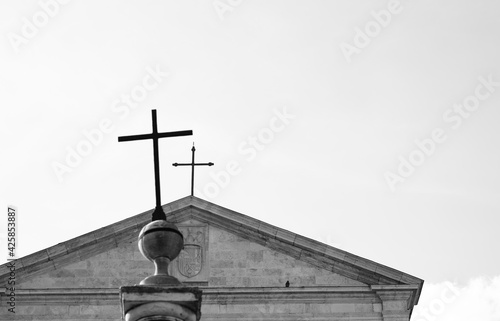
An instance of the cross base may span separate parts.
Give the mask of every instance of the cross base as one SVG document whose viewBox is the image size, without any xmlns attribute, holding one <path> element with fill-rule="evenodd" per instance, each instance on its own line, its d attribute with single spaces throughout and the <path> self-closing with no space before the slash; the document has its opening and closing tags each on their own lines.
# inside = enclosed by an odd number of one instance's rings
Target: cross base
<svg viewBox="0 0 500 321">
<path fill-rule="evenodd" d="M 164 212 L 162 207 L 161 206 L 157 206 L 154 211 L 152 215 L 152 221 L 161 220 L 166 220 L 166 214 Z"/>
</svg>

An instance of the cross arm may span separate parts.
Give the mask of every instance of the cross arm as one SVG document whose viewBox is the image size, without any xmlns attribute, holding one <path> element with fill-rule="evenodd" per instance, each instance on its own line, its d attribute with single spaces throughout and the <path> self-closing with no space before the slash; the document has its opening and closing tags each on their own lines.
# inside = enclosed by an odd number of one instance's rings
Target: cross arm
<svg viewBox="0 0 500 321">
<path fill-rule="evenodd" d="M 184 136 L 193 135 L 193 134 L 192 130 L 186 130 L 182 131 L 168 132 L 163 133 L 151 134 L 144 134 L 138 135 L 122 136 L 118 137 L 118 141 L 121 142 L 130 141 L 141 140 L 157 138 L 171 137 Z"/>
<path fill-rule="evenodd" d="M 208 162 L 210 163 L 193 163 L 195 164 L 191 163 L 173 163 L 172 165 L 176 167 L 179 166 L 193 166 L 191 165 L 200 166 L 198 165 L 207 166 L 212 166 L 215 164 L 212 162 Z"/>
<path fill-rule="evenodd" d="M 168 132 L 162 133 L 158 133 L 157 136 L 159 138 L 168 137 L 185 136 L 193 135 L 193 131 L 191 130 L 185 130 L 183 131 Z"/>
<path fill-rule="evenodd" d="M 137 135 L 123 136 L 119 136 L 118 139 L 119 142 L 131 141 L 140 140 L 151 139 L 153 138 L 153 134 L 143 134 L 141 135 Z"/>
</svg>

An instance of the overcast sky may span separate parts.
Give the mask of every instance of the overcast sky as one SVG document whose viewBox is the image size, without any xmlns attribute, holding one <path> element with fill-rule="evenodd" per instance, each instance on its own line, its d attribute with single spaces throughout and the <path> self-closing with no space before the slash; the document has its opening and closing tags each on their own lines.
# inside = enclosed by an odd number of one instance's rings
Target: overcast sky
<svg viewBox="0 0 500 321">
<path fill-rule="evenodd" d="M 157 109 L 159 131 L 193 130 L 194 136 L 160 140 L 162 199 L 163 204 L 190 194 L 190 169 L 171 167 L 171 163 L 191 161 L 191 146 L 195 141 L 197 162 L 215 162 L 215 167 L 197 167 L 195 196 L 425 279 L 426 285 L 419 308 L 434 303 L 434 311 L 423 320 L 448 320 L 454 313 L 464 317 L 464 303 L 479 289 L 485 315 L 481 320 L 500 320 L 500 260 L 499 256 L 500 142 L 500 3 L 496 1 L 227 1 L 44 1 L 0 1 L 0 147 L 0 202 L 6 217 L 8 204 L 18 207 L 18 252 L 21 257 L 150 209 L 155 205 L 151 141 L 117 143 L 117 136 L 151 133 L 151 109 Z M 462 289 L 457 299 L 438 311 L 432 294 L 438 298 L 451 289 Z M 6 218 L 0 221 L 2 244 L 0 255 L 5 263 Z"/>
</svg>

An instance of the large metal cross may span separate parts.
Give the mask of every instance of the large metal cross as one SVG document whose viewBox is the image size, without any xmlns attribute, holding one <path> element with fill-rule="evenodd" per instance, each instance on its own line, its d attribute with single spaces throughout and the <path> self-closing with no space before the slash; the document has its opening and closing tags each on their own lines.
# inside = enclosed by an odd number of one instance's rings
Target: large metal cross
<svg viewBox="0 0 500 321">
<path fill-rule="evenodd" d="M 172 165 L 176 167 L 179 166 L 190 166 L 192 167 L 191 180 L 191 196 L 195 195 L 194 194 L 194 170 L 195 166 L 212 166 L 215 164 L 211 162 L 207 163 L 195 163 L 195 148 L 193 143 L 193 146 L 191 150 L 192 152 L 192 162 L 190 163 L 173 163 Z"/>
<path fill-rule="evenodd" d="M 126 136 L 122 136 L 118 137 L 118 142 L 152 139 L 153 141 L 154 163 L 155 180 L 156 202 L 156 206 L 152 216 L 152 221 L 159 220 L 166 220 L 166 216 L 162 208 L 161 203 L 160 180 L 159 154 L 158 139 L 160 138 L 192 135 L 193 134 L 192 130 L 158 133 L 157 124 L 156 110 L 152 109 L 152 134 L 147 134 Z"/>
</svg>

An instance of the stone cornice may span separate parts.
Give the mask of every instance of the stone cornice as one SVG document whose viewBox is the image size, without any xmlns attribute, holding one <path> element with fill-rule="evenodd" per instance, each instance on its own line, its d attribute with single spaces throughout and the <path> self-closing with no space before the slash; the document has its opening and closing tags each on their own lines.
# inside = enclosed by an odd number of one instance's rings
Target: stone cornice
<svg viewBox="0 0 500 321">
<path fill-rule="evenodd" d="M 96 305 L 119 304 L 119 289 L 101 288 L 77 288 L 55 289 L 22 289 L 16 288 L 15 294 L 16 296 L 16 300 L 19 304 L 32 305 L 60 304 L 79 303 L 84 303 Z M 5 289 L 0 291 L 0 296 L 2 299 L 2 305 L 6 302 L 4 298 L 5 294 Z"/>
<path fill-rule="evenodd" d="M 413 307 L 418 303 L 421 287 L 417 285 L 372 285 L 371 288 L 380 299 L 382 303 L 384 319 L 392 320 L 391 319 L 399 320 L 407 317 L 410 318 L 413 311 Z M 401 302 L 403 304 L 398 304 L 397 302 Z"/>
<path fill-rule="evenodd" d="M 272 302 L 277 303 L 337 303 L 341 302 L 352 303 L 380 303 L 381 301 L 374 291 L 367 286 L 337 286 L 335 287 L 302 287 L 294 288 L 272 287 L 266 288 L 226 287 L 222 288 L 204 287 L 199 288 L 203 293 L 202 304 L 251 304 Z M 16 298 L 19 303 L 33 305 L 82 303 L 98 305 L 119 304 L 119 288 L 70 288 L 48 289 L 16 289 Z M 0 296 L 4 303 L 5 288 L 0 291 Z"/>
<path fill-rule="evenodd" d="M 384 301 L 395 300 L 406 300 L 408 303 L 408 309 L 410 309 L 413 305 L 417 305 L 420 293 L 421 287 L 415 284 L 408 285 L 373 285 L 369 287 L 375 291 L 380 298 Z"/>
</svg>

